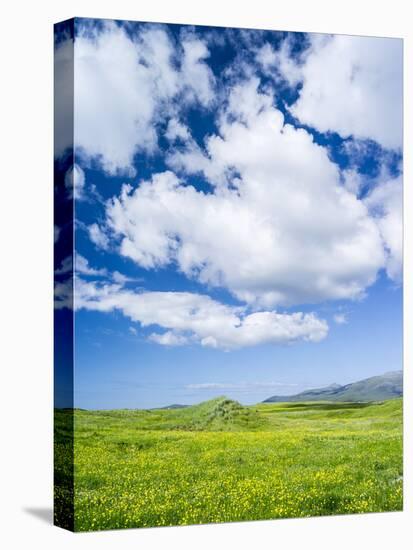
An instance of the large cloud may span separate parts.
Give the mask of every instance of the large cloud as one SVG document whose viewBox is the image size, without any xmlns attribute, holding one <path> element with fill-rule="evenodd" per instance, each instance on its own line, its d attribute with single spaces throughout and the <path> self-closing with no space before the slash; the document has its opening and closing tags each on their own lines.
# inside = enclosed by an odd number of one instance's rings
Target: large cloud
<svg viewBox="0 0 413 550">
<path fill-rule="evenodd" d="M 283 314 L 272 311 L 248 313 L 245 308 L 226 305 L 218 302 L 205 295 L 183 292 L 137 292 L 126 288 L 121 284 L 86 281 L 77 277 L 75 281 L 74 303 L 77 310 L 82 309 L 92 311 L 108 312 L 118 310 L 133 321 L 138 322 L 144 327 L 153 326 L 161 327 L 165 332 L 151 334 L 148 339 L 162 345 L 181 345 L 191 342 L 204 346 L 228 350 L 236 348 L 268 343 L 280 344 L 298 341 L 318 342 L 328 334 L 328 324 L 312 313 L 301 313 Z M 68 301 L 63 289 L 59 285 L 56 290 L 56 308 L 67 307 Z"/>
<path fill-rule="evenodd" d="M 398 149 L 402 146 L 403 123 L 402 119 L 403 81 L 403 47 L 401 39 L 363 37 L 339 35 L 332 36 L 312 35 L 311 46 L 302 65 L 298 69 L 301 73 L 302 87 L 297 102 L 292 105 L 291 112 L 302 122 L 314 127 L 323 132 L 331 131 L 339 133 L 343 137 L 354 136 L 358 138 L 374 140 L 386 148 Z M 287 80 L 291 81 L 291 60 L 283 49 L 283 54 L 288 56 L 284 62 Z M 293 75 L 297 78 L 296 70 Z"/>
<path fill-rule="evenodd" d="M 54 152 L 56 159 L 64 154 L 66 150 L 73 148 L 73 135 L 74 131 L 73 118 L 74 99 L 73 95 L 74 87 L 74 44 L 73 40 L 68 36 L 55 44 L 54 53 Z"/>
<path fill-rule="evenodd" d="M 153 152 L 157 145 L 156 124 L 165 113 L 176 108 L 171 101 L 179 95 L 181 105 L 196 101 L 207 106 L 213 99 L 213 75 L 204 60 L 209 54 L 205 44 L 194 36 L 183 38 L 178 50 L 165 30 L 155 27 L 143 30 L 133 38 L 121 27 L 107 22 L 102 29 L 80 31 L 75 40 L 75 144 L 78 151 L 84 158 L 98 160 L 106 171 L 110 173 L 133 171 L 133 156 L 137 151 Z M 179 65 L 175 58 L 181 59 Z"/>
<path fill-rule="evenodd" d="M 169 171 L 157 175 L 135 188 L 124 186 L 121 195 L 107 203 L 107 224 L 115 238 L 120 240 L 120 252 L 144 268 L 151 269 L 175 263 L 182 272 L 208 285 L 224 286 L 240 299 L 258 307 L 320 302 L 327 299 L 354 299 L 362 296 L 366 287 L 374 282 L 377 273 L 386 261 L 379 229 L 364 203 L 342 185 L 338 168 L 329 160 L 326 150 L 314 143 L 310 133 L 284 123 L 282 113 L 273 107 L 273 97 L 258 91 L 258 81 L 254 79 L 234 88 L 220 122 L 220 134 L 208 138 L 205 152 L 188 137 L 184 150 L 174 149 L 169 158 L 169 164 L 186 175 L 202 171 L 211 184 L 211 193 L 201 193 Z M 180 137 L 187 135 L 180 126 Z"/>
</svg>

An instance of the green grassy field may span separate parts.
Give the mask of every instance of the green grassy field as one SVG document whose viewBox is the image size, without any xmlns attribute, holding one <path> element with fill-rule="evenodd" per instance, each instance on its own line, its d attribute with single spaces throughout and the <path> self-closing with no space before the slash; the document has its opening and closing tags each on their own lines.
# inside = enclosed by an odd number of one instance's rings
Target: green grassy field
<svg viewBox="0 0 413 550">
<path fill-rule="evenodd" d="M 170 410 L 75 411 L 75 503 L 74 526 L 76 531 L 236 521 L 402 510 L 402 399 L 397 399 L 380 403 L 311 403 L 265 404 L 245 408 L 223 397 L 192 407 Z M 64 411 L 56 411 L 56 464 L 59 471 L 59 457 L 64 446 Z M 62 461 L 60 476 L 66 475 Z M 59 514 L 59 494 L 55 510 Z"/>
</svg>

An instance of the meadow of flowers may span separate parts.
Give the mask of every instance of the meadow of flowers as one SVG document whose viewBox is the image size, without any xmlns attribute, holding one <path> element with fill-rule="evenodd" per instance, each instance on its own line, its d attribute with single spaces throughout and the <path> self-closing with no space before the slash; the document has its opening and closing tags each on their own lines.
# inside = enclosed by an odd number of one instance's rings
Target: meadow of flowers
<svg viewBox="0 0 413 550">
<path fill-rule="evenodd" d="M 74 526 L 76 531 L 205 523 L 402 510 L 402 400 L 395 400 L 370 404 L 317 403 L 264 404 L 246 408 L 225 398 L 219 398 L 199 405 L 177 410 L 75 411 L 75 486 Z"/>
</svg>

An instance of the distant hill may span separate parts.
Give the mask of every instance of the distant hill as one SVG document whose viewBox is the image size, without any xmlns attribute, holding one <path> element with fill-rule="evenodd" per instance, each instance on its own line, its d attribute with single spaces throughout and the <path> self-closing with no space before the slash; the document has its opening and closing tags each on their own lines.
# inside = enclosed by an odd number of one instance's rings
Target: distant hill
<svg viewBox="0 0 413 550">
<path fill-rule="evenodd" d="M 189 405 L 181 404 L 172 404 L 167 406 L 161 407 L 160 407 L 157 409 L 164 410 L 168 410 L 179 409 L 189 407 Z"/>
<path fill-rule="evenodd" d="M 355 402 L 382 401 L 403 396 L 403 378 L 402 371 L 395 371 L 368 378 L 357 382 L 344 385 L 333 384 L 323 388 L 308 390 L 295 395 L 285 396 L 273 396 L 263 401 L 264 403 L 285 402 L 324 401 L 340 401 Z"/>
</svg>

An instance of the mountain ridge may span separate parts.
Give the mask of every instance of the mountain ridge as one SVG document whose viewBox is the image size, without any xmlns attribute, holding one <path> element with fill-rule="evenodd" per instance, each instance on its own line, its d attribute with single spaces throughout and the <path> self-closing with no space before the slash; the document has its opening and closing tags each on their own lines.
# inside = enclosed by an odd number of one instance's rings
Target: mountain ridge
<svg viewBox="0 0 413 550">
<path fill-rule="evenodd" d="M 263 401 L 263 403 L 288 402 L 311 401 L 347 401 L 351 402 L 380 401 L 397 398 L 403 396 L 403 372 L 401 370 L 389 372 L 344 385 L 332 384 L 326 387 L 310 389 L 294 395 L 286 396 L 272 396 Z"/>
</svg>

